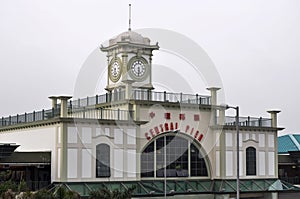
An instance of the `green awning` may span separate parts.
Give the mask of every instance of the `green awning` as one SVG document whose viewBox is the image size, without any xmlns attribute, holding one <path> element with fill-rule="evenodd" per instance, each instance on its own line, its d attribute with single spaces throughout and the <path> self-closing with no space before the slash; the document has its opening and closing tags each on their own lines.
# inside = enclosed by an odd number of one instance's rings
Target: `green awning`
<svg viewBox="0 0 300 199">
<path fill-rule="evenodd" d="M 111 190 L 117 189 L 123 191 L 128 189 L 132 187 L 136 187 L 132 195 L 136 197 L 164 196 L 164 189 L 165 185 L 163 180 L 143 180 L 143 181 L 103 182 L 67 182 L 63 183 L 55 182 L 54 181 L 52 190 L 54 190 L 60 186 L 64 186 L 68 189 L 78 192 L 82 197 L 88 196 L 91 190 L 96 190 L 104 186 Z M 236 192 L 236 180 L 167 180 L 166 191 L 167 195 L 182 195 L 191 194 L 195 195 L 200 194 L 228 194 Z M 292 191 L 299 191 L 300 193 L 300 188 L 288 183 L 282 181 L 277 179 L 250 179 L 246 180 L 240 180 L 240 192 L 243 193 L 273 192 Z"/>
</svg>

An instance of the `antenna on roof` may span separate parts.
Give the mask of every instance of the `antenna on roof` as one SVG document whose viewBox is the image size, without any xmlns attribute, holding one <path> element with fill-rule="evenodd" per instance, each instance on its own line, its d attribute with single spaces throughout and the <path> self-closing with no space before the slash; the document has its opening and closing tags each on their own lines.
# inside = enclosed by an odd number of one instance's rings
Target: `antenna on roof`
<svg viewBox="0 0 300 199">
<path fill-rule="evenodd" d="M 129 26 L 128 30 L 131 31 L 131 4 L 129 4 Z"/>
</svg>

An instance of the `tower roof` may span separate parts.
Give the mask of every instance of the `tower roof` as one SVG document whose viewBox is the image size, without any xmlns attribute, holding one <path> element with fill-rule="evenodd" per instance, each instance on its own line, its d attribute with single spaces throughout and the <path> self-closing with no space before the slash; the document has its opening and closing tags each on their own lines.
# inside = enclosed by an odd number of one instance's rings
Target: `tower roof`
<svg viewBox="0 0 300 199">
<path fill-rule="evenodd" d="M 124 32 L 120 34 L 114 38 L 113 38 L 109 40 L 109 44 L 110 46 L 118 43 L 119 42 L 126 42 L 133 43 L 137 44 L 150 45 L 150 39 L 146 37 L 144 37 L 140 34 L 130 30 L 125 32 Z"/>
</svg>

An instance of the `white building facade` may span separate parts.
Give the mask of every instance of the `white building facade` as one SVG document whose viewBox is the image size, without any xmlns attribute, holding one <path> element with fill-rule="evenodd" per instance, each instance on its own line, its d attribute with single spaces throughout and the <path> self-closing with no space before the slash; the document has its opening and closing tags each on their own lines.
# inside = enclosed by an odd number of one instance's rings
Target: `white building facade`
<svg viewBox="0 0 300 199">
<path fill-rule="evenodd" d="M 209 88 L 210 96 L 193 95 L 180 93 L 155 92 L 152 83 L 152 51 L 160 49 L 158 44 L 152 45 L 149 39 L 129 30 L 110 40 L 107 47 L 101 47 L 102 53 L 106 53 L 108 58 L 107 65 L 108 69 L 106 90 L 106 94 L 73 101 L 68 96 L 52 96 L 52 109 L 13 117 L 2 118 L 0 130 L 0 143 L 17 143 L 17 152 L 51 152 L 51 183 L 57 184 L 64 183 L 78 191 L 83 195 L 87 195 L 89 190 L 103 183 L 108 186 L 123 189 L 132 186 L 136 187 L 133 197 L 163 197 L 166 193 L 168 197 L 179 198 L 183 196 L 193 198 L 231 198 L 236 196 L 237 160 L 237 134 L 235 122 L 235 118 L 225 116 L 226 107 L 217 104 L 218 88 Z M 277 190 L 284 190 L 284 185 L 278 180 L 277 155 L 277 132 L 282 129 L 277 127 L 277 111 L 270 111 L 270 119 L 243 117 L 239 118 L 239 164 L 240 190 L 241 198 L 278 198 Z M 1 160 L 0 165 L 8 164 Z"/>
</svg>

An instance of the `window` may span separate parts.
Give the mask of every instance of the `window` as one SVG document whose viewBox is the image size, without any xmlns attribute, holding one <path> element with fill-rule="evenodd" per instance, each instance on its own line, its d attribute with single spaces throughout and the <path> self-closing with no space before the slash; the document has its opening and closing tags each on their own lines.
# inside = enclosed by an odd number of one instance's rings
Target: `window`
<svg viewBox="0 0 300 199">
<path fill-rule="evenodd" d="M 189 143 L 187 139 L 177 136 L 165 136 L 157 139 L 150 143 L 143 152 L 141 156 L 141 177 L 154 177 L 154 175 L 157 177 L 164 177 L 165 173 L 164 160 L 165 162 L 164 153 L 166 149 L 166 177 L 189 177 L 189 164 L 191 169 L 190 173 L 192 177 L 193 176 L 208 176 L 207 168 L 205 161 L 200 152 L 198 148 L 191 142 L 190 148 L 188 147 Z M 154 163 L 156 166 L 156 170 L 154 173 Z M 190 160 L 188 159 L 190 155 Z M 153 161 L 156 159 L 156 162 Z M 165 146 L 166 141 L 166 148 Z"/>
<path fill-rule="evenodd" d="M 191 145 L 190 149 L 191 151 L 190 155 L 191 157 L 191 176 L 208 176 L 208 175 L 204 158 L 202 156 L 199 150 L 195 145 Z"/>
<path fill-rule="evenodd" d="M 256 175 L 256 149 L 253 147 L 248 147 L 246 150 L 246 175 Z"/>
<path fill-rule="evenodd" d="M 100 144 L 96 146 L 96 177 L 109 177 L 111 176 L 110 169 L 110 149 L 109 145 L 105 144 Z"/>
<path fill-rule="evenodd" d="M 156 175 L 158 177 L 164 177 L 164 139 L 166 139 L 166 166 L 167 164 L 166 172 L 166 176 L 169 177 L 187 177 L 188 175 L 188 141 L 180 137 L 170 136 L 165 136 L 167 137 L 162 137 L 157 139 L 156 142 L 157 168 Z"/>
<path fill-rule="evenodd" d="M 143 152 L 141 156 L 141 176 L 144 177 L 154 177 L 154 142 L 152 142 Z"/>
</svg>

